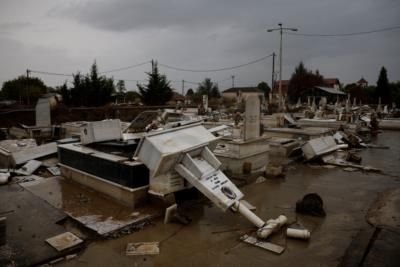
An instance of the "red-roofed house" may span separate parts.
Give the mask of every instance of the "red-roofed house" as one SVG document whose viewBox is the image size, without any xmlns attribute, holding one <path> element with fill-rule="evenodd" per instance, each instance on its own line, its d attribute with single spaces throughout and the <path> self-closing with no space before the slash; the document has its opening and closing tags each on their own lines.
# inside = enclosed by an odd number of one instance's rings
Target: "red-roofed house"
<svg viewBox="0 0 400 267">
<path fill-rule="evenodd" d="M 357 85 L 364 88 L 368 86 L 368 82 L 362 77 L 359 81 L 356 82 Z"/>
<path fill-rule="evenodd" d="M 339 79 L 335 78 L 324 78 L 323 81 L 324 81 L 324 85 L 327 87 L 333 88 L 337 90 L 341 89 L 340 88 L 340 83 Z"/>
<path fill-rule="evenodd" d="M 340 88 L 340 83 L 339 79 L 335 78 L 327 78 L 323 79 L 324 84 L 322 85 L 325 87 L 333 88 L 337 90 L 341 89 Z M 290 82 L 290 80 L 282 80 L 282 95 L 287 95 L 288 90 Z M 278 94 L 279 90 L 279 80 L 274 82 L 276 83 L 275 84 L 273 90 L 273 94 Z"/>
</svg>

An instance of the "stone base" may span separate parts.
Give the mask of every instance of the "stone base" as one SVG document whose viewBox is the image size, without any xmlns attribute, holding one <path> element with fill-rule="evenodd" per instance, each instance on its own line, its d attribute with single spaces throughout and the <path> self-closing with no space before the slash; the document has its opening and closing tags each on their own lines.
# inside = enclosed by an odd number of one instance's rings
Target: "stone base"
<svg viewBox="0 0 400 267">
<path fill-rule="evenodd" d="M 269 161 L 269 146 L 265 138 L 254 139 L 256 140 L 246 141 L 228 141 L 220 143 L 224 148 L 218 148 L 213 152 L 222 163 L 221 169 L 225 171 L 229 171 L 235 176 L 249 174 L 248 170 L 250 167 L 250 172 L 251 174 L 264 171 L 265 167 Z"/>
<path fill-rule="evenodd" d="M 147 191 L 149 186 L 145 186 L 139 187 L 134 189 L 117 184 L 101 178 L 79 170 L 70 167 L 60 163 L 60 168 L 61 174 L 64 178 L 72 180 L 95 190 L 104 194 L 114 199 L 120 203 L 129 207 L 133 208 L 146 201 L 148 197 Z"/>
</svg>

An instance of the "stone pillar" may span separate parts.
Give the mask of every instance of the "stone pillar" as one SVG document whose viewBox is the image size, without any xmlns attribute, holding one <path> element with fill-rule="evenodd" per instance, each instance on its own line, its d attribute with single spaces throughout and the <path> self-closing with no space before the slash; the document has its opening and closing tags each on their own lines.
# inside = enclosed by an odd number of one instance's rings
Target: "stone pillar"
<svg viewBox="0 0 400 267">
<path fill-rule="evenodd" d="M 50 106 L 50 102 L 48 98 L 39 98 L 35 108 L 36 116 L 36 126 L 45 126 L 43 127 L 51 126 L 51 119 Z"/>
<path fill-rule="evenodd" d="M 258 96 L 254 96 L 252 95 L 247 97 L 246 102 L 245 112 L 244 133 L 244 139 L 245 141 L 253 139 L 259 138 L 260 134 L 260 101 Z"/>
<path fill-rule="evenodd" d="M 206 114 L 208 111 L 208 96 L 207 95 L 203 95 L 203 100 L 202 98 L 203 102 L 203 106 L 205 110 Z"/>
</svg>

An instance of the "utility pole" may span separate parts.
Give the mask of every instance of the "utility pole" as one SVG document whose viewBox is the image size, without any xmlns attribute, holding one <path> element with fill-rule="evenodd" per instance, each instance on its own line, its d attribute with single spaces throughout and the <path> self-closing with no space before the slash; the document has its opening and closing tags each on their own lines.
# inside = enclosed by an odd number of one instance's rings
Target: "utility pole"
<svg viewBox="0 0 400 267">
<path fill-rule="evenodd" d="M 29 77 L 30 71 L 28 68 L 26 71 L 26 86 L 27 102 L 28 107 L 30 104 L 29 87 Z"/>
<path fill-rule="evenodd" d="M 276 56 L 275 52 L 273 52 L 272 57 L 272 72 L 271 87 L 271 92 L 274 88 L 274 84 L 275 68 L 275 56 Z"/>
<path fill-rule="evenodd" d="M 233 75 L 231 76 L 232 80 L 232 88 L 234 88 L 234 83 L 235 75 Z"/>
<path fill-rule="evenodd" d="M 293 28 L 284 28 L 282 27 L 282 23 L 278 23 L 279 28 L 267 29 L 267 32 L 279 31 L 280 33 L 280 45 L 279 64 L 279 93 L 278 91 L 279 99 L 279 104 L 278 102 L 279 111 L 281 111 L 282 105 L 282 36 L 284 31 L 296 31 L 299 29 Z"/>
<path fill-rule="evenodd" d="M 184 85 L 185 81 L 183 79 L 182 81 L 182 96 L 184 96 Z"/>
</svg>

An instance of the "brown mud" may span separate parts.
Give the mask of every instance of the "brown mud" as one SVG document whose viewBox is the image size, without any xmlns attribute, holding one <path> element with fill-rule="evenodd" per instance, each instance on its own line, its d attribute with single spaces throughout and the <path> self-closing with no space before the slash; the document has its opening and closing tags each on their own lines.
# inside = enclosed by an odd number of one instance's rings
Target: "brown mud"
<svg viewBox="0 0 400 267">
<path fill-rule="evenodd" d="M 61 266 L 337 266 L 354 238 L 361 229 L 371 227 L 366 220 L 367 213 L 378 194 L 386 190 L 400 188 L 400 167 L 399 163 L 400 151 L 399 132 L 385 132 L 374 142 L 390 146 L 390 150 L 367 149 L 360 152 L 364 164 L 383 169 L 384 174 L 355 171 L 350 173 L 340 168 L 329 169 L 325 168 L 314 169 L 302 163 L 296 163 L 289 168 L 285 178 L 269 179 L 261 183 L 247 185 L 241 188 L 247 201 L 257 207 L 256 213 L 265 220 L 284 214 L 288 217 L 289 224 L 306 228 L 311 231 L 311 240 L 305 241 L 285 238 L 283 231 L 274 234 L 270 241 L 286 248 L 282 255 L 277 255 L 241 242 L 237 239 L 242 235 L 255 230 L 249 222 L 238 214 L 220 212 L 218 208 L 203 201 L 195 202 L 184 207 L 184 214 L 192 219 L 191 224 L 184 226 L 177 224 L 163 224 L 162 219 L 156 220 L 154 226 L 149 226 L 140 231 L 112 240 L 100 240 L 92 243 L 75 259 L 57 264 Z M 317 193 L 323 198 L 326 217 L 321 218 L 295 214 L 295 202 L 308 193 Z M 126 244 L 134 242 L 153 242 L 160 241 L 160 254 L 156 256 L 125 256 Z"/>
</svg>

